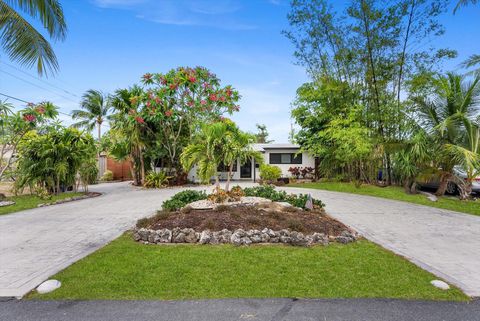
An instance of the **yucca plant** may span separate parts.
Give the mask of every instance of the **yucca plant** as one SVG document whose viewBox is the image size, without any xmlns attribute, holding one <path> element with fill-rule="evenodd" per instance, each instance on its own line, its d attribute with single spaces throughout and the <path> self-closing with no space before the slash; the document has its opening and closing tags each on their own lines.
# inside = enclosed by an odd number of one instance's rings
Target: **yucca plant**
<svg viewBox="0 0 480 321">
<path fill-rule="evenodd" d="M 153 171 L 151 171 L 146 175 L 145 180 L 144 187 L 149 188 L 160 188 L 168 185 L 170 179 L 174 177 L 168 176 L 166 172 L 162 171 L 157 172 Z"/>
</svg>

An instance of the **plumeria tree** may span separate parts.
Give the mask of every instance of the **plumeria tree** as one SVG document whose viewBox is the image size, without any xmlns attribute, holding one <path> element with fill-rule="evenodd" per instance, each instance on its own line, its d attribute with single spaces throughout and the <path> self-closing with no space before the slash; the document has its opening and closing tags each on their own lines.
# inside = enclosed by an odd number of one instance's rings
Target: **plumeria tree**
<svg viewBox="0 0 480 321">
<path fill-rule="evenodd" d="M 13 113 L 8 105 L 2 104 L 3 107 L 0 113 L 0 178 L 1 180 L 11 168 L 14 161 L 17 148 L 20 143 L 27 133 L 44 125 L 49 121 L 56 118 L 58 114 L 57 109 L 51 102 L 42 102 L 41 103 L 35 104 L 31 103 L 26 106 L 26 108 L 16 113 Z"/>
<path fill-rule="evenodd" d="M 132 96 L 131 100 L 133 104 L 141 103 L 142 108 L 137 111 L 132 109 L 130 117 L 147 128 L 158 136 L 166 155 L 171 172 L 179 175 L 182 170 L 178 158 L 183 149 L 189 142 L 193 133 L 199 130 L 201 123 L 209 122 L 220 119 L 225 114 L 230 114 L 239 110 L 238 101 L 240 97 L 238 92 L 230 86 L 222 86 L 219 78 L 207 69 L 203 67 L 179 67 L 164 74 L 160 73 L 153 74 L 149 73 L 144 75 L 142 81 L 145 86 L 145 93 L 140 96 Z"/>
</svg>

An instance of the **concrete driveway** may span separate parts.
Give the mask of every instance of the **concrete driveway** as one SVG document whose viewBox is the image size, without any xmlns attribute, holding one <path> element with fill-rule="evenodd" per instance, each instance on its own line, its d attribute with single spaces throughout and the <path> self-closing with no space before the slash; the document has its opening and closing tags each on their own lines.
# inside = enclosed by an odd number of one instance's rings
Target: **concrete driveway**
<svg viewBox="0 0 480 321">
<path fill-rule="evenodd" d="M 103 246 L 120 235 L 126 230 L 131 228 L 139 218 L 154 214 L 157 209 L 161 208 L 162 203 L 178 191 L 178 189 L 149 190 L 133 187 L 128 182 L 101 184 L 93 186 L 90 190 L 104 193 L 99 197 L 46 207 L 0 216 L 0 297 L 10 296 L 21 297 L 42 282 L 52 275 Z"/>
<path fill-rule="evenodd" d="M 105 194 L 100 197 L 0 216 L 0 297 L 10 296 L 21 297 L 50 276 L 96 250 L 120 235 L 126 230 L 132 227 L 137 219 L 155 213 L 164 201 L 181 189 L 146 190 L 133 187 L 126 183 L 97 184 L 91 189 Z M 407 258 L 413 262 L 458 286 L 471 296 L 480 296 L 480 217 L 395 201 L 363 196 L 315 190 L 308 190 L 293 188 L 284 188 L 290 192 L 311 193 L 314 197 L 322 199 L 327 205 L 327 211 L 333 216 L 354 228 L 367 238 Z M 195 187 L 201 190 L 206 187 Z"/>
</svg>

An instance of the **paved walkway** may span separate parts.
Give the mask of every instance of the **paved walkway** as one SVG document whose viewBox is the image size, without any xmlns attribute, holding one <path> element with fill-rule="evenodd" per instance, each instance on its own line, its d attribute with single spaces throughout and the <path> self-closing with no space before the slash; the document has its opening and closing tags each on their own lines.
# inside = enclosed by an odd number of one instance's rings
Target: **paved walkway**
<svg viewBox="0 0 480 321">
<path fill-rule="evenodd" d="M 231 299 L 226 300 L 168 301 L 18 301 L 0 302 L 0 321 L 135 321 L 182 321 L 186 320 L 205 321 L 236 321 L 240 320 L 269 321 L 398 321 L 480 321 L 480 301 L 474 301 L 469 303 L 371 299 L 343 300 L 303 300 L 281 299 Z"/>
<path fill-rule="evenodd" d="M 99 184 L 91 190 L 103 192 L 102 196 L 96 198 L 36 209 L 0 216 L 0 297 L 10 296 L 21 297 L 50 276 L 96 250 L 133 226 L 137 219 L 155 213 L 164 201 L 176 193 L 179 189 L 145 190 L 132 187 L 126 183 Z M 363 235 L 391 250 L 406 257 L 415 263 L 458 286 L 471 296 L 480 296 L 480 217 L 452 212 L 418 205 L 363 196 L 323 191 L 288 188 L 285 190 L 297 192 L 308 192 L 324 201 L 330 214 L 359 231 Z"/>
</svg>

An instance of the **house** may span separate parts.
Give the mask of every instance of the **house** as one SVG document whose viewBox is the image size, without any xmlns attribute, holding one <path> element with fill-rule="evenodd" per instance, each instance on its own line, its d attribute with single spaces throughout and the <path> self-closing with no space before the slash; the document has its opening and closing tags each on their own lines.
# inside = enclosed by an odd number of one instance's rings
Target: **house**
<svg viewBox="0 0 480 321">
<path fill-rule="evenodd" d="M 285 143 L 287 144 L 254 144 L 253 149 L 263 154 L 264 159 L 264 163 L 277 166 L 282 170 L 282 177 L 290 177 L 291 173 L 287 170 L 291 167 L 315 167 L 315 158 L 307 153 L 305 152 L 300 152 L 300 146 L 293 144 Z M 256 164 L 254 160 L 253 160 L 241 165 L 237 162 L 233 168 L 232 180 L 255 181 L 259 179 L 259 164 Z M 196 171 L 196 166 L 194 166 L 188 175 L 188 179 L 194 182 L 198 182 Z M 219 168 L 220 176 L 220 180 L 226 180 L 228 173 L 228 168 Z"/>
</svg>

